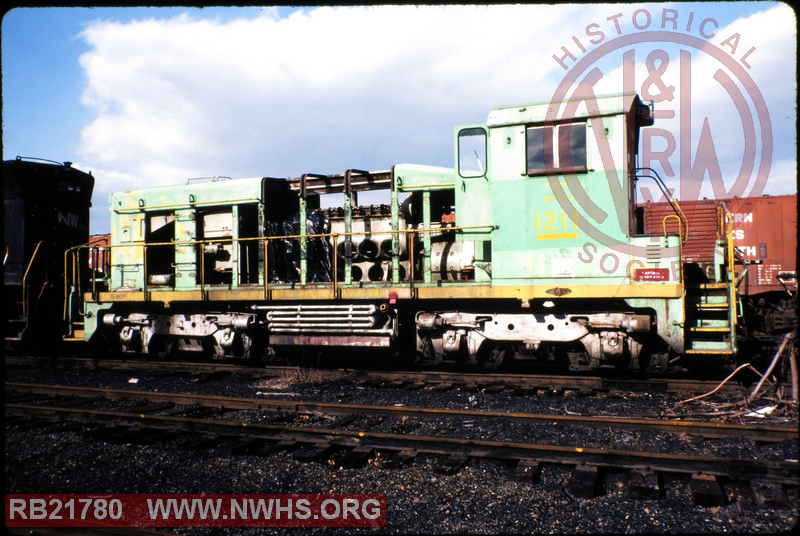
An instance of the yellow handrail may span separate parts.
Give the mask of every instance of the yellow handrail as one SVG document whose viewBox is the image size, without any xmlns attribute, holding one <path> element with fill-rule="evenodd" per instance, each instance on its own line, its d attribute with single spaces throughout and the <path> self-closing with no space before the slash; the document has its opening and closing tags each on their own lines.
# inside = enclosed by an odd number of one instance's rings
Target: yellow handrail
<svg viewBox="0 0 800 536">
<path fill-rule="evenodd" d="M 728 281 L 730 282 L 730 318 L 732 331 L 734 330 L 738 319 L 738 303 L 735 282 L 735 269 L 733 237 L 733 222 L 728 207 L 723 201 L 717 206 L 718 222 L 717 237 L 718 241 L 725 241 L 727 249 L 726 256 L 726 268 Z"/>
<path fill-rule="evenodd" d="M 215 200 L 201 201 L 190 201 L 180 203 L 148 206 L 146 205 L 140 205 L 136 207 L 125 207 L 112 209 L 116 213 L 137 213 L 147 211 L 160 210 L 193 208 L 191 207 L 210 205 L 218 205 L 219 201 Z M 261 201 L 257 198 L 243 198 L 241 199 L 227 200 L 226 203 L 243 204 L 250 202 L 256 202 Z"/>
<path fill-rule="evenodd" d="M 681 244 L 685 243 L 683 236 L 683 221 L 678 215 L 674 214 L 670 214 L 665 217 L 662 222 L 665 238 L 667 235 L 667 219 L 674 218 L 678 220 L 679 232 L 679 236 Z M 688 228 L 687 230 L 687 240 L 688 238 Z"/>
<path fill-rule="evenodd" d="M 78 256 L 78 252 L 82 249 L 88 249 L 103 242 L 103 238 L 66 249 L 64 253 L 64 300 L 63 319 L 65 323 L 68 318 L 69 296 L 70 294 L 69 289 L 71 282 L 76 289 L 79 296 L 82 293 L 80 274 L 80 264 Z M 92 279 L 93 294 L 94 292 L 94 277 Z M 84 314 L 81 310 L 80 315 Z"/>
<path fill-rule="evenodd" d="M 729 216 L 730 212 L 727 206 L 723 201 L 717 206 L 718 220 L 717 239 L 720 241 L 725 240 L 727 246 L 726 267 L 730 275 L 734 272 L 734 257 L 733 234 L 733 224 L 732 220 Z M 733 280 L 730 276 L 730 280 Z"/>
<path fill-rule="evenodd" d="M 32 267 L 35 259 L 38 253 L 40 247 L 45 241 L 39 241 L 36 246 L 23 276 L 22 285 L 22 312 L 23 316 L 27 316 L 27 278 Z"/>
<path fill-rule="evenodd" d="M 109 244 L 104 247 L 110 252 L 117 248 L 142 248 L 144 253 L 148 247 L 157 246 L 195 246 L 210 243 L 234 243 L 260 241 L 265 246 L 264 263 L 265 267 L 264 276 L 265 297 L 269 297 L 269 274 L 266 268 L 268 251 L 267 245 L 271 240 L 292 239 L 331 238 L 335 245 L 340 237 L 367 234 L 363 231 L 345 233 L 330 233 L 303 235 L 283 235 L 256 237 L 225 238 L 221 237 L 210 240 L 179 240 L 167 242 L 115 244 Z M 101 242 L 96 241 L 71 248 L 65 252 L 65 272 L 64 276 L 65 294 L 64 314 L 66 319 L 67 313 L 69 288 L 70 282 L 74 284 L 79 294 L 82 294 L 80 278 L 78 277 L 79 269 L 70 270 L 70 260 L 69 255 L 74 255 L 73 263 L 77 262 L 77 251 L 82 248 L 88 248 Z M 435 228 L 387 230 L 385 234 L 417 233 L 487 229 L 492 230 L 497 229 L 497 225 L 477 225 L 471 226 L 436 227 Z M 334 254 L 333 275 L 334 290 L 338 287 L 337 268 L 337 260 Z M 205 288 L 204 278 L 200 277 L 201 291 Z M 147 300 L 147 281 L 145 276 L 145 300 Z M 413 276 L 409 281 L 413 290 Z M 72 273 L 72 280 L 68 277 Z M 411 253 L 413 260 L 413 247 Z M 143 257 L 142 262 L 146 264 Z"/>
<path fill-rule="evenodd" d="M 685 223 L 686 231 L 686 238 L 681 242 L 685 244 L 688 240 L 689 230 L 689 221 L 683 212 L 678 202 L 672 195 L 666 185 L 654 169 L 647 167 L 637 168 L 637 171 L 648 171 L 652 173 L 652 175 L 645 175 L 637 176 L 637 180 L 640 177 L 648 177 L 653 179 L 669 203 L 677 214 L 680 220 L 681 220 Z"/>
</svg>

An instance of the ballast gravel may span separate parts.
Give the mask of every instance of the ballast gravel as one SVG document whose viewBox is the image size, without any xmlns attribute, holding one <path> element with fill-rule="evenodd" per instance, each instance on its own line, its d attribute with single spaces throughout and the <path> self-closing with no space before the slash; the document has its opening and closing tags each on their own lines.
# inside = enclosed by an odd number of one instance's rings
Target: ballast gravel
<svg viewBox="0 0 800 536">
<path fill-rule="evenodd" d="M 343 528 L 182 528 L 158 530 L 190 535 L 321 534 L 449 534 L 612 533 L 786 533 L 796 528 L 798 517 L 798 488 L 787 487 L 787 505 L 758 506 L 747 483 L 723 482 L 727 505 L 707 508 L 694 504 L 688 477 L 662 475 L 659 499 L 637 500 L 628 497 L 626 473 L 604 473 L 600 494 L 591 500 L 572 496 L 566 485 L 571 468 L 544 464 L 538 482 L 513 479 L 514 464 L 497 460 L 471 459 L 453 475 L 443 471 L 441 457 L 421 454 L 406 464 L 391 464 L 391 453 L 379 453 L 355 470 L 337 467 L 331 458 L 299 462 L 290 451 L 280 451 L 267 455 L 228 455 L 209 448 L 195 448 L 191 439 L 182 437 L 150 444 L 104 441 L 70 423 L 33 427 L 17 421 L 5 425 L 5 493 L 189 493 L 274 494 L 291 493 L 382 494 L 387 497 L 386 527 L 365 529 Z M 311 381 L 307 378 L 244 379 L 236 374 L 203 383 L 181 375 L 128 374 L 106 371 L 7 368 L 6 382 L 52 383 L 135 390 L 140 389 L 225 396 L 413 406 L 554 414 L 611 415 L 654 418 L 676 405 L 678 398 L 662 393 L 618 393 L 587 396 L 568 393 L 533 392 L 525 395 L 465 389 L 383 387 L 348 384 L 342 381 Z M 703 439 L 687 435 L 600 430 L 587 427 L 564 428 L 488 422 L 431 422 L 409 418 L 382 420 L 369 431 L 407 430 L 408 434 L 431 435 L 445 431 L 453 437 L 481 437 L 595 448 L 633 449 L 781 460 L 798 458 L 797 440 L 768 445 L 742 440 Z M 796 408 L 773 419 L 773 424 L 796 426 Z M 328 418 L 311 419 L 306 426 L 326 426 Z M 357 418 L 349 426 L 364 426 Z M 264 415 L 265 423 L 275 416 Z"/>
</svg>

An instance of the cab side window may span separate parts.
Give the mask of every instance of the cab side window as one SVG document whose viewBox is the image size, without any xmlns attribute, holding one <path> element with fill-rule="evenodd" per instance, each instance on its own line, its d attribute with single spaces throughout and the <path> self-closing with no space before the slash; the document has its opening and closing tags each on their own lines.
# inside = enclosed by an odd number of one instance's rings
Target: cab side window
<svg viewBox="0 0 800 536">
<path fill-rule="evenodd" d="M 487 168 L 487 140 L 486 131 L 482 128 L 467 128 L 461 130 L 458 135 L 458 159 L 459 173 L 463 178 L 485 176 Z"/>
<path fill-rule="evenodd" d="M 548 126 L 542 126 L 530 127 L 526 128 L 527 174 L 531 176 L 544 175 L 550 172 L 565 174 L 583 173 L 587 171 L 587 139 L 586 134 L 587 126 L 585 122 Z"/>
</svg>

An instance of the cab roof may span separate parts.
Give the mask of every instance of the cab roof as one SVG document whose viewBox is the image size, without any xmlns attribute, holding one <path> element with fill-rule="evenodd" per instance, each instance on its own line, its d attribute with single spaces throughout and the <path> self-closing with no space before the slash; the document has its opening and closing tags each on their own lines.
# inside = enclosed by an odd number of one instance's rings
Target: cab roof
<svg viewBox="0 0 800 536">
<path fill-rule="evenodd" d="M 635 92 L 599 96 L 596 99 L 597 109 L 593 114 L 588 108 L 586 99 L 580 98 L 575 98 L 557 102 L 551 101 L 527 104 L 494 107 L 487 120 L 487 127 L 507 126 L 523 124 L 533 124 L 554 123 L 596 117 L 624 114 L 629 113 L 634 106 L 645 106 L 651 109 L 652 103 L 644 104 Z M 568 103 L 578 103 L 575 112 L 564 118 L 565 111 Z"/>
</svg>

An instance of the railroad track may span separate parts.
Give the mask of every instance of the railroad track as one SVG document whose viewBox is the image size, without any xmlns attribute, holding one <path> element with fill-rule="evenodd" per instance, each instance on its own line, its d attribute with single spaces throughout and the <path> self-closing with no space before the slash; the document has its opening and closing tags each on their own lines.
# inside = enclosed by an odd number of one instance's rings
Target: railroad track
<svg viewBox="0 0 800 536">
<path fill-rule="evenodd" d="M 125 361 L 113 359 L 14 357 L 5 357 L 6 366 L 40 367 L 45 366 L 83 370 L 102 370 L 160 373 L 181 373 L 212 376 L 219 374 L 235 374 L 247 377 L 277 377 L 300 376 L 312 372 L 318 379 L 335 379 L 343 381 L 404 386 L 458 386 L 465 389 L 545 390 L 549 391 L 572 390 L 586 393 L 618 391 L 661 393 L 676 393 L 688 395 L 708 392 L 719 387 L 720 393 L 734 393 L 744 388 L 742 384 L 732 381 L 720 386 L 720 380 L 707 381 L 676 378 L 640 378 L 534 374 L 474 373 L 458 371 L 392 371 L 331 368 L 306 368 L 295 366 L 249 366 L 227 363 L 166 362 L 150 361 Z"/>
<path fill-rule="evenodd" d="M 261 398 L 249 398 L 97 388 L 53 385 L 27 384 L 6 382 L 6 391 L 50 396 L 73 397 L 99 400 L 139 399 L 159 403 L 204 407 L 227 411 L 246 410 L 266 411 L 310 415 L 346 416 L 355 414 L 364 416 L 412 417 L 424 419 L 497 419 L 534 424 L 542 424 L 597 427 L 615 429 L 630 429 L 699 435 L 705 437 L 741 437 L 763 442 L 777 442 L 799 438 L 797 429 L 773 426 L 745 425 L 705 421 L 627 418 L 593 415 L 533 414 L 529 413 L 432 408 L 335 403 L 289 400 L 268 400 Z"/>
<path fill-rule="evenodd" d="M 775 427 L 565 415 L 541 415 L 444 409 L 376 406 L 200 396 L 187 394 L 6 383 L 6 416 L 10 418 L 81 422 L 84 426 L 99 427 L 114 431 L 127 430 L 129 434 L 195 434 L 199 437 L 213 436 L 216 449 L 266 454 L 279 450 L 297 450 L 304 459 L 325 457 L 339 467 L 354 467 L 380 452 L 401 463 L 423 453 L 443 456 L 442 471 L 456 471 L 471 458 L 492 458 L 516 463 L 515 476 L 535 479 L 543 463 L 574 466 L 572 477 L 574 493 L 592 493 L 600 470 L 631 471 L 631 481 L 642 482 L 640 493 L 647 495 L 657 483 L 658 473 L 688 474 L 699 489 L 714 488 L 717 478 L 753 482 L 765 482 L 775 486 L 797 485 L 798 461 L 734 458 L 721 456 L 639 451 L 632 449 L 602 448 L 503 438 L 503 432 L 471 436 L 468 431 L 478 422 L 491 423 L 493 428 L 506 421 L 556 430 L 570 425 L 600 430 L 653 431 L 720 437 L 734 435 L 760 441 L 797 440 L 797 430 Z M 138 399 L 151 405 L 124 411 L 88 407 Z M 423 420 L 436 423 L 432 431 L 398 425 L 409 420 Z M 395 423 L 390 431 L 378 431 L 385 418 Z M 196 416 L 197 408 L 204 408 L 214 415 Z M 23 403 L 13 397 L 37 397 Z M 281 422 L 262 422 L 266 416 Z"/>
</svg>

